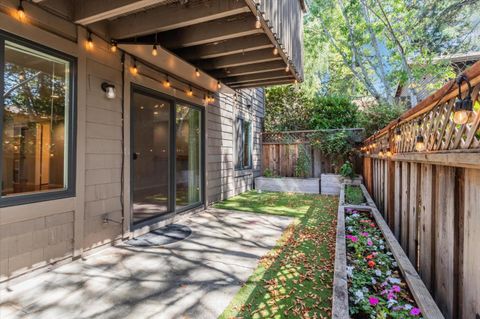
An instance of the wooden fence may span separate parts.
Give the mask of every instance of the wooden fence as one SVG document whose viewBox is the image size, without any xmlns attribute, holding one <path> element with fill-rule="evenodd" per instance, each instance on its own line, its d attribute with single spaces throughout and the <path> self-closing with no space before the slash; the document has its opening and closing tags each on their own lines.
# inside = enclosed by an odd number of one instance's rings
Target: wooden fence
<svg viewBox="0 0 480 319">
<path fill-rule="evenodd" d="M 362 141 L 364 134 L 364 129 L 354 129 L 330 130 L 312 130 L 296 131 L 274 132 L 266 132 L 262 134 L 262 139 L 263 169 L 272 172 L 275 176 L 290 177 L 294 177 L 298 159 L 300 153 L 305 152 L 309 157 L 309 171 L 306 177 L 320 177 L 321 174 L 334 173 L 336 168 L 330 159 L 319 150 L 311 147 L 311 140 L 312 136 L 319 132 L 328 133 L 333 133 L 339 131 L 345 131 L 353 143 Z"/>
<path fill-rule="evenodd" d="M 385 219 L 419 273 L 446 318 L 461 318 L 476 319 L 480 318 L 480 116 L 480 61 L 464 72 L 473 86 L 474 111 L 468 124 L 458 125 L 453 122 L 453 105 L 459 89 L 453 81 L 391 123 L 377 134 L 367 139 L 364 146 L 364 179 L 368 190 L 373 196 Z M 423 136 L 426 151 L 415 151 L 417 136 Z M 464 98 L 469 88 L 464 84 L 461 89 Z"/>
</svg>

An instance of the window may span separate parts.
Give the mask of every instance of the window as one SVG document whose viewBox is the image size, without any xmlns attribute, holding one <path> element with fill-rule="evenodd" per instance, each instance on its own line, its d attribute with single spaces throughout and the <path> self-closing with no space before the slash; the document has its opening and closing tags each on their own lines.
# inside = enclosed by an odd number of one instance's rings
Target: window
<svg viewBox="0 0 480 319">
<path fill-rule="evenodd" d="M 235 169 L 247 169 L 251 168 L 251 153 L 251 122 L 245 120 L 241 118 L 237 118 L 235 126 L 236 126 L 236 150 Z"/>
<path fill-rule="evenodd" d="M 71 196 L 73 192 L 73 178 L 69 171 L 73 168 L 74 152 L 72 132 L 72 73 L 73 63 L 72 59 L 31 44 L 8 37 L 4 37 L 0 36 L 0 55 L 3 59 L 0 64 L 0 71 L 2 79 L 0 88 L 3 93 L 0 101 L 3 106 L 1 115 L 2 131 L 1 138 L 2 145 L 0 161 L 1 167 L 1 190 L 0 205 L 17 204 L 60 197 Z"/>
</svg>

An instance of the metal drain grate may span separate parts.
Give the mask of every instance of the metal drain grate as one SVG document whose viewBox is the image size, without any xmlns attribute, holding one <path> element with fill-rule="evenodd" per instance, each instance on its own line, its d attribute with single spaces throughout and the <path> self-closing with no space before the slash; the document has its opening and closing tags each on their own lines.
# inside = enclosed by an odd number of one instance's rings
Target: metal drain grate
<svg viewBox="0 0 480 319">
<path fill-rule="evenodd" d="M 138 247 L 161 246 L 166 245 L 183 240 L 190 236 L 192 234 L 192 230 L 188 226 L 176 224 L 171 224 L 138 237 L 125 242 L 129 245 Z"/>
</svg>

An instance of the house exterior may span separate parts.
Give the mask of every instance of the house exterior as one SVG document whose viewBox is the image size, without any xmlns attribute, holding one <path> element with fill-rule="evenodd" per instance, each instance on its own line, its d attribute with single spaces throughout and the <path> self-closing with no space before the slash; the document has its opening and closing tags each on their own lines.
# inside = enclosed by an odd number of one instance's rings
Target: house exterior
<svg viewBox="0 0 480 319">
<path fill-rule="evenodd" d="M 57 0 L 1 0 L 0 5 L 0 69 L 2 149 L 0 159 L 2 186 L 0 201 L 0 283 L 9 282 L 92 253 L 114 243 L 142 234 L 176 220 L 180 216 L 204 209 L 211 204 L 253 188 L 253 178 L 261 173 L 261 133 L 264 114 L 264 86 L 302 81 L 303 75 L 302 17 L 306 6 L 301 0 L 264 1 L 242 0 L 89 0 L 79 1 Z"/>
</svg>

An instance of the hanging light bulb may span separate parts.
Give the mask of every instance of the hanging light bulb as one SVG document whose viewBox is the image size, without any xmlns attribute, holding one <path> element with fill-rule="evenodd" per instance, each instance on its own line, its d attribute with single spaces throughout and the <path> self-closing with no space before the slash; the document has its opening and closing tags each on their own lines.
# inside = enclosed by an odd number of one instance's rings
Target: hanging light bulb
<svg viewBox="0 0 480 319">
<path fill-rule="evenodd" d="M 25 11 L 23 5 L 23 0 L 20 0 L 17 9 L 17 14 L 18 20 L 22 21 L 23 22 L 25 20 L 26 16 Z"/>
<path fill-rule="evenodd" d="M 395 132 L 395 136 L 394 138 L 395 142 L 400 142 L 402 138 L 401 134 L 402 135 L 401 129 L 398 126 Z"/>
<path fill-rule="evenodd" d="M 170 88 L 171 86 L 171 84 L 169 80 L 169 78 L 167 75 L 166 79 L 163 84 L 165 88 Z"/>
<path fill-rule="evenodd" d="M 112 40 L 111 43 L 110 51 L 113 53 L 115 53 L 117 50 L 117 44 L 116 42 Z"/>
<path fill-rule="evenodd" d="M 204 99 L 203 100 L 205 104 L 207 104 L 209 100 L 208 99 L 207 95 L 205 93 L 204 95 Z"/>
<path fill-rule="evenodd" d="M 196 77 L 200 77 L 200 72 L 198 68 L 197 69 L 196 67 L 195 72 Z"/>
<path fill-rule="evenodd" d="M 260 29 L 261 27 L 261 22 L 259 13 L 257 12 L 256 22 L 255 23 L 255 27 L 256 29 Z"/>
<path fill-rule="evenodd" d="M 90 32 L 89 32 L 87 40 L 86 47 L 88 50 L 92 50 L 94 46 L 92 37 L 92 33 Z"/>
<path fill-rule="evenodd" d="M 136 60 L 134 60 L 134 63 L 131 69 L 131 73 L 134 75 L 137 75 L 138 74 L 138 70 L 136 62 Z"/>
<path fill-rule="evenodd" d="M 221 82 L 219 81 L 217 81 L 217 89 L 221 89 L 222 87 Z"/>
<path fill-rule="evenodd" d="M 290 71 L 290 67 L 288 63 L 285 69 L 285 72 L 289 73 Z"/>
<path fill-rule="evenodd" d="M 190 85 L 188 92 L 187 90 L 187 95 L 190 97 L 194 96 L 193 95 L 193 91 L 191 86 Z"/>
<path fill-rule="evenodd" d="M 383 150 L 380 150 L 378 154 L 379 157 L 382 158 L 383 158 L 384 154 Z"/>
<path fill-rule="evenodd" d="M 391 158 L 393 154 L 392 153 L 391 149 L 389 148 L 387 148 L 386 155 L 388 158 Z"/>
<path fill-rule="evenodd" d="M 213 95 L 210 97 L 210 103 L 214 103 L 215 101 L 215 99 Z"/>
<path fill-rule="evenodd" d="M 420 133 L 416 138 L 416 142 L 415 147 L 416 151 L 420 152 L 425 151 L 426 147 L 425 146 L 424 138 Z"/>
<path fill-rule="evenodd" d="M 273 55 L 277 56 L 279 53 L 278 48 L 275 46 L 273 50 Z"/>
<path fill-rule="evenodd" d="M 151 56 L 157 56 L 158 54 L 157 46 L 158 45 L 154 44 L 152 50 L 151 54 L 153 55 Z"/>
<path fill-rule="evenodd" d="M 453 113 L 454 111 L 453 121 L 457 124 L 462 125 L 467 123 L 472 116 L 473 112 L 473 102 L 471 97 L 472 91 L 472 87 L 470 82 L 465 75 L 460 75 L 457 80 L 458 90 L 458 96 L 454 106 Z M 468 92 L 466 98 L 462 100 L 461 86 L 463 82 L 466 82 L 468 86 Z"/>
</svg>

